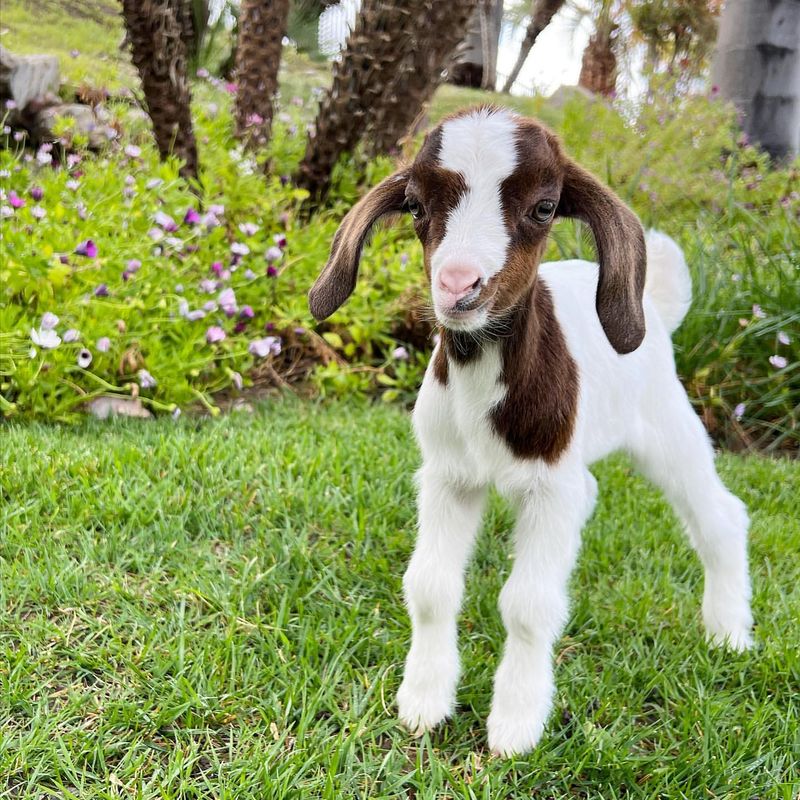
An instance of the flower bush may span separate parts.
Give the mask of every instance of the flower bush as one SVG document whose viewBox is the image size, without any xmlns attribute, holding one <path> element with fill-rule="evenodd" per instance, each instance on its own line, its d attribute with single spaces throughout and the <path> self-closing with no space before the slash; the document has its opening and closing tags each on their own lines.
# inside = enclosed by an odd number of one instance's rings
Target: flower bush
<svg viewBox="0 0 800 800">
<path fill-rule="evenodd" d="M 306 293 L 326 259 L 338 222 L 362 190 L 392 171 L 390 160 L 341 164 L 328 208 L 305 220 L 301 210 L 305 195 L 287 180 L 301 156 L 314 98 L 294 98 L 279 107 L 269 151 L 255 160 L 232 139 L 230 87 L 206 77 L 195 85 L 195 114 L 202 161 L 201 182 L 193 187 L 178 177 L 178 163 L 159 163 L 144 116 L 123 102 L 109 106 L 121 135 L 98 154 L 88 153 L 65 119 L 60 126 L 62 142 L 33 151 L 6 128 L 0 158 L 0 211 L 2 226 L 0 281 L 0 407 L 5 415 L 71 421 L 97 396 L 135 397 L 153 411 L 167 413 L 197 403 L 215 412 L 220 399 L 263 386 L 311 385 L 321 394 L 375 393 L 387 401 L 409 401 L 421 379 L 433 341 L 419 250 L 408 222 L 378 232 L 364 256 L 358 288 L 350 302 L 325 324 L 315 325 L 307 310 Z M 664 102 L 657 98 L 634 113 L 575 97 L 559 110 L 533 100 L 534 110 L 558 130 L 572 154 L 617 190 L 646 222 L 670 233 L 684 246 L 695 280 L 695 305 L 675 338 L 679 370 L 711 431 L 721 440 L 763 447 L 797 447 L 797 408 L 800 401 L 800 303 L 798 297 L 800 186 L 798 165 L 776 170 L 740 137 L 729 110 L 710 97 Z M 577 225 L 564 221 L 555 226 L 550 257 L 594 257 L 590 236 Z"/>
</svg>

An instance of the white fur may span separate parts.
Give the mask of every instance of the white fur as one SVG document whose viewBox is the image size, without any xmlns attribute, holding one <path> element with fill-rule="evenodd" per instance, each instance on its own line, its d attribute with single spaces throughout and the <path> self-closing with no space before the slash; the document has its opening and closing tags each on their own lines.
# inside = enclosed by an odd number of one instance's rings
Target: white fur
<svg viewBox="0 0 800 800">
<path fill-rule="evenodd" d="M 481 110 L 472 114 L 448 121 L 443 124 L 439 160 L 441 166 L 463 176 L 467 189 L 447 219 L 445 235 L 431 258 L 432 284 L 436 288 L 438 273 L 448 264 L 469 263 L 481 272 L 484 282 L 501 270 L 505 262 L 509 238 L 503 216 L 500 191 L 503 180 L 513 173 L 517 163 L 515 140 L 517 129 L 514 115 L 504 111 Z M 485 322 L 485 316 L 472 321 L 469 327 L 476 327 Z"/>
<path fill-rule="evenodd" d="M 678 247 L 661 233 L 647 237 L 651 274 L 644 302 L 647 333 L 639 349 L 622 357 L 611 348 L 594 310 L 598 265 L 579 260 L 542 264 L 539 275 L 552 294 L 558 320 L 578 369 L 580 386 L 576 427 L 571 443 L 554 466 L 537 459 L 518 459 L 494 432 L 487 417 L 503 396 L 498 345 L 488 345 L 482 356 L 464 367 L 450 362 L 448 387 L 441 386 L 429 367 L 414 412 L 414 427 L 424 457 L 419 479 L 419 538 L 403 583 L 412 623 L 412 642 L 398 699 L 400 719 L 415 732 L 431 729 L 454 710 L 459 667 L 455 622 L 462 597 L 464 573 L 478 529 L 487 488 L 492 483 L 519 508 L 514 535 L 515 561 L 499 600 L 508 639 L 496 676 L 488 729 L 490 749 L 503 755 L 526 752 L 538 742 L 551 709 L 553 693 L 552 650 L 568 617 L 567 582 L 579 550 L 581 528 L 593 511 L 597 485 L 586 467 L 615 450 L 628 450 L 646 475 L 663 490 L 686 526 L 689 540 L 706 568 L 703 616 L 709 640 L 740 650 L 751 645 L 750 587 L 746 554 L 747 514 L 744 505 L 726 489 L 715 472 L 712 446 L 676 375 L 669 333 L 687 307 L 685 263 Z"/>
</svg>

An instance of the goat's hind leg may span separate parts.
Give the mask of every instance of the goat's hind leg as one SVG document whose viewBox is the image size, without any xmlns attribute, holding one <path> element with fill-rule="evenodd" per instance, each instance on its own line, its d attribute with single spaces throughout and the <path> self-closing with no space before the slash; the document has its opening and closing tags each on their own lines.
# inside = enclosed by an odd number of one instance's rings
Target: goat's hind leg
<svg viewBox="0 0 800 800">
<path fill-rule="evenodd" d="M 750 599 L 751 593 L 747 552 L 748 515 L 745 505 L 724 486 L 716 471 L 713 450 L 707 434 L 677 379 L 675 385 L 662 395 L 631 454 L 645 475 L 662 490 L 685 525 L 690 543 L 701 559 L 705 574 L 703 617 L 709 642 L 716 645 L 726 644 L 735 650 L 744 650 L 752 645 Z"/>
</svg>

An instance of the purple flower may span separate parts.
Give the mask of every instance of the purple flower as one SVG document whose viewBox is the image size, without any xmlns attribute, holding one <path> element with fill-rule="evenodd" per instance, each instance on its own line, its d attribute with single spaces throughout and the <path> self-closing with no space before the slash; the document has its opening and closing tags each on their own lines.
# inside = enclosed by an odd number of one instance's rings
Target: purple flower
<svg viewBox="0 0 800 800">
<path fill-rule="evenodd" d="M 232 253 L 237 256 L 244 256 L 250 253 L 250 249 L 246 244 L 242 243 L 234 242 L 230 248 Z"/>
<path fill-rule="evenodd" d="M 154 388 L 157 384 L 156 380 L 148 370 L 144 369 L 140 369 L 137 373 L 139 384 L 142 389 Z"/>
<path fill-rule="evenodd" d="M 220 222 L 217 216 L 211 212 L 207 212 L 202 218 L 202 223 L 206 228 L 210 229 L 219 226 Z"/>
<path fill-rule="evenodd" d="M 254 340 L 251 342 L 248 348 L 249 353 L 259 358 L 263 358 L 269 355 L 278 355 L 281 351 L 281 341 L 280 337 L 268 336 L 263 338 Z"/>
<path fill-rule="evenodd" d="M 55 329 L 59 321 L 59 317 L 51 312 L 45 312 L 42 317 L 39 329 L 47 331 Z"/>
<path fill-rule="evenodd" d="M 8 201 L 11 206 L 16 209 L 24 207 L 26 205 L 26 201 L 20 197 L 18 195 L 15 190 L 11 190 L 8 195 Z"/>
<path fill-rule="evenodd" d="M 33 186 L 30 191 L 30 194 L 33 200 L 37 202 L 41 200 L 44 196 L 44 192 L 42 188 L 38 186 Z"/>
<path fill-rule="evenodd" d="M 250 237 L 255 235 L 259 231 L 259 227 L 254 223 L 250 222 L 241 223 L 238 227 L 240 231 L 246 236 Z"/>
<path fill-rule="evenodd" d="M 77 49 L 73 49 L 70 51 L 70 55 L 73 59 L 76 58 L 80 55 L 80 51 Z"/>
<path fill-rule="evenodd" d="M 753 316 L 759 319 L 762 319 L 766 317 L 766 315 L 759 304 L 754 304 L 752 307 L 752 312 Z"/>
<path fill-rule="evenodd" d="M 301 336 L 305 334 L 306 333 L 306 329 L 302 327 L 297 327 L 293 329 L 295 334 L 299 336 Z"/>
<path fill-rule="evenodd" d="M 42 219 L 47 215 L 45 209 L 38 205 L 35 205 L 31 210 L 32 216 L 36 219 Z"/>
<path fill-rule="evenodd" d="M 789 336 L 784 332 L 779 330 L 777 336 L 779 343 L 785 345 L 789 345 L 791 341 Z"/>
<path fill-rule="evenodd" d="M 129 144 L 125 146 L 124 151 L 125 155 L 131 158 L 139 158 L 141 155 L 141 148 L 133 144 Z"/>
<path fill-rule="evenodd" d="M 222 273 L 224 268 L 222 262 L 216 261 L 211 264 L 211 270 L 219 277 Z"/>
<path fill-rule="evenodd" d="M 74 179 L 70 179 L 66 181 L 65 186 L 72 191 L 76 191 L 79 187 L 79 181 Z"/>
<path fill-rule="evenodd" d="M 274 262 L 280 260 L 283 254 L 281 249 L 277 246 L 271 246 L 266 253 L 266 258 L 268 262 Z"/>
<path fill-rule="evenodd" d="M 769 363 L 777 369 L 782 369 L 786 367 L 788 363 L 787 359 L 784 357 L 776 354 L 769 357 Z"/>
<path fill-rule="evenodd" d="M 73 328 L 71 328 L 64 332 L 63 339 L 64 343 L 72 343 L 78 341 L 80 338 L 80 332 Z"/>
<path fill-rule="evenodd" d="M 72 153 L 67 156 L 67 167 L 72 170 L 81 161 L 82 157 L 80 154 Z"/>
<path fill-rule="evenodd" d="M 233 334 L 239 334 L 243 333 L 246 329 L 247 325 L 246 321 L 240 320 L 236 322 L 236 323 L 233 329 Z"/>
<path fill-rule="evenodd" d="M 180 417 L 182 413 L 180 407 L 176 407 L 172 412 L 171 416 L 173 420 L 173 421 L 177 421 Z"/>
<path fill-rule="evenodd" d="M 195 309 L 197 310 L 188 311 L 185 316 L 188 321 L 196 321 L 201 319 L 206 316 L 206 312 L 201 309 Z"/>
<path fill-rule="evenodd" d="M 183 219 L 184 223 L 191 225 L 198 224 L 201 220 L 200 214 L 193 208 L 189 207 L 186 212 Z"/>
<path fill-rule="evenodd" d="M 96 287 L 93 294 L 97 297 L 105 297 L 109 296 L 109 291 L 107 285 L 104 283 L 102 283 Z"/>
<path fill-rule="evenodd" d="M 267 269 L 266 273 L 268 277 L 274 278 L 278 275 L 278 271 L 274 266 L 270 265 Z"/>
<path fill-rule="evenodd" d="M 252 319 L 254 316 L 254 312 L 253 308 L 249 305 L 245 305 L 240 309 L 239 315 L 241 319 Z"/>
<path fill-rule="evenodd" d="M 256 276 L 252 269 L 248 268 L 244 271 L 243 275 L 245 279 L 249 280 L 253 280 Z"/>
<path fill-rule="evenodd" d="M 176 223 L 172 217 L 159 209 L 154 216 L 154 222 L 166 232 L 173 232 L 177 231 L 178 227 Z"/>
<path fill-rule="evenodd" d="M 260 114 L 252 113 L 247 116 L 246 121 L 246 126 L 258 126 L 264 124 L 264 118 Z"/>
<path fill-rule="evenodd" d="M 87 257 L 93 259 L 97 257 L 98 253 L 98 248 L 91 238 L 78 244 L 75 250 L 75 254 Z"/>
<path fill-rule="evenodd" d="M 76 208 L 78 215 L 80 219 L 85 220 L 88 218 L 88 211 L 84 203 L 80 202 L 76 204 Z"/>
<path fill-rule="evenodd" d="M 209 279 L 203 279 L 200 283 L 200 289 L 204 292 L 209 294 L 215 292 L 217 289 L 217 281 Z"/>
<path fill-rule="evenodd" d="M 152 178 L 145 183 L 146 189 L 151 190 L 157 188 L 163 184 L 163 179 L 157 178 Z"/>
<path fill-rule="evenodd" d="M 273 236 L 273 241 L 278 247 L 282 249 L 287 246 L 287 238 L 282 232 Z"/>
<path fill-rule="evenodd" d="M 42 146 L 37 152 L 36 157 L 37 162 L 41 165 L 44 166 L 51 164 L 53 159 L 51 153 Z"/>
<path fill-rule="evenodd" d="M 209 344 L 217 343 L 222 341 L 227 337 L 225 332 L 220 326 L 210 326 L 206 332 L 206 339 Z"/>
<path fill-rule="evenodd" d="M 227 317 L 232 317 L 237 311 L 237 305 L 234 290 L 230 288 L 226 288 L 219 293 L 218 300 L 219 305 Z"/>
<path fill-rule="evenodd" d="M 92 355 L 90 351 L 86 348 L 82 348 L 79 352 L 77 358 L 77 365 L 82 368 L 85 369 L 89 367 L 92 361 Z"/>
<path fill-rule="evenodd" d="M 399 346 L 392 351 L 392 358 L 396 360 L 408 360 L 409 354 L 406 348 L 402 346 Z"/>
<path fill-rule="evenodd" d="M 18 105 L 13 99 L 8 99 L 5 103 L 5 108 L 8 110 L 12 110 L 17 109 Z"/>
<path fill-rule="evenodd" d="M 225 206 L 221 204 L 211 204 L 208 208 L 208 212 L 212 214 L 217 217 L 223 216 L 225 212 Z"/>
<path fill-rule="evenodd" d="M 153 241 L 158 242 L 163 239 L 165 235 L 163 231 L 159 228 L 152 228 L 148 230 L 148 235 Z"/>
<path fill-rule="evenodd" d="M 4 218 L 3 219 L 12 217 L 14 214 L 14 210 L 10 206 L 2 205 L 0 208 L 0 218 Z"/>
<path fill-rule="evenodd" d="M 204 304 L 203 308 L 205 312 L 210 313 L 214 313 L 218 308 L 217 302 L 210 300 Z"/>
<path fill-rule="evenodd" d="M 207 69 L 201 67 L 201 68 L 197 69 L 196 74 L 197 78 L 205 79 L 209 77 L 209 73 Z"/>
<path fill-rule="evenodd" d="M 733 414 L 734 419 L 738 421 L 742 419 L 746 409 L 746 403 L 741 402 L 736 405 L 734 409 Z"/>
<path fill-rule="evenodd" d="M 126 263 L 126 271 L 132 274 L 138 271 L 141 267 L 141 261 L 137 259 L 129 259 Z"/>
</svg>

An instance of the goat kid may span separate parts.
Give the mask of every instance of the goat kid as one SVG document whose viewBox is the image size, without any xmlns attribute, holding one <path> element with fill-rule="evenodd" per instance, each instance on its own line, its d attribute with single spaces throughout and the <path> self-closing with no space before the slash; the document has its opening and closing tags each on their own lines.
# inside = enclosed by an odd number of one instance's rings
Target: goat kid
<svg viewBox="0 0 800 800">
<path fill-rule="evenodd" d="M 412 623 L 412 641 L 398 698 L 400 720 L 415 733 L 430 730 L 453 712 L 459 671 L 456 622 L 464 587 L 464 573 L 478 530 L 488 486 L 492 483 L 517 506 L 514 565 L 498 600 L 508 637 L 495 680 L 487 734 L 492 751 L 506 755 L 526 752 L 538 742 L 551 709 L 554 692 L 552 650 L 568 618 L 567 583 L 578 554 L 581 530 L 596 504 L 596 483 L 587 466 L 613 451 L 627 450 L 646 476 L 661 488 L 682 520 L 705 569 L 703 617 L 709 641 L 741 650 L 750 646 L 752 624 L 746 542 L 748 518 L 744 505 L 724 487 L 715 470 L 712 446 L 677 377 L 670 338 L 691 304 L 691 282 L 681 251 L 669 237 L 652 231 L 646 238 L 638 219 L 616 196 L 565 155 L 556 137 L 538 123 L 499 108 L 478 108 L 448 118 L 428 135 L 413 164 L 382 181 L 347 213 L 333 241 L 331 257 L 309 295 L 311 311 L 318 320 L 330 316 L 354 290 L 361 251 L 375 221 L 390 213 L 409 211 L 421 243 L 441 336 L 424 379 L 412 419 L 424 460 L 419 473 L 419 534 L 404 580 L 404 592 Z M 592 227 L 600 265 L 577 260 L 540 264 L 552 221 L 561 216 L 579 218 Z"/>
</svg>

